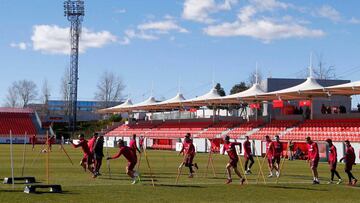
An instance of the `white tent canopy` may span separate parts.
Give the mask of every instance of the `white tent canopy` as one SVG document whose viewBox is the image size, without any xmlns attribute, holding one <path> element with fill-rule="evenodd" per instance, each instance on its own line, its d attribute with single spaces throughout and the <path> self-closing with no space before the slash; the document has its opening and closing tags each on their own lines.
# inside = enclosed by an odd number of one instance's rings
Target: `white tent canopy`
<svg viewBox="0 0 360 203">
<path fill-rule="evenodd" d="M 131 100 L 128 100 L 122 104 L 117 106 L 101 110 L 99 110 L 100 113 L 127 112 L 138 110 L 161 110 L 188 107 L 195 107 L 217 105 L 238 104 L 242 101 L 270 101 L 276 99 L 288 100 L 309 99 L 316 97 L 327 97 L 333 95 L 344 95 L 348 96 L 358 94 L 360 94 L 360 81 L 327 87 L 321 86 L 313 77 L 308 77 L 304 82 L 298 85 L 288 88 L 276 91 L 266 93 L 261 89 L 259 84 L 255 84 L 247 90 L 239 93 L 222 97 L 218 94 L 216 89 L 212 88 L 208 93 L 198 97 L 186 100 L 180 92 L 173 98 L 158 103 L 153 96 L 144 101 L 134 105 L 132 105 Z"/>
<path fill-rule="evenodd" d="M 157 109 L 171 109 L 175 107 L 180 107 L 180 104 L 186 100 L 183 95 L 184 94 L 179 93 L 174 97 L 169 99 L 155 104 L 151 105 L 152 108 Z"/>
<path fill-rule="evenodd" d="M 327 87 L 323 88 L 330 93 L 332 95 L 349 95 L 360 94 L 360 81 L 354 81 L 356 82 L 352 82 L 344 84 L 332 86 Z"/>
<path fill-rule="evenodd" d="M 209 102 L 215 99 L 218 99 L 222 97 L 220 96 L 215 88 L 212 88 L 209 92 L 201 96 L 187 100 L 183 101 L 184 102 L 179 103 L 179 105 L 186 106 L 205 106 L 210 104 Z"/>
<path fill-rule="evenodd" d="M 288 88 L 276 91 L 261 94 L 253 96 L 249 96 L 251 97 L 249 98 L 253 97 L 254 100 L 260 100 L 258 99 L 264 100 L 283 99 L 281 100 L 301 99 L 314 97 L 326 97 L 327 93 L 324 91 L 324 87 L 319 84 L 314 78 L 310 77 L 308 77 L 305 82 L 302 83 L 298 85 Z"/>
<path fill-rule="evenodd" d="M 117 112 L 118 109 L 127 108 L 131 107 L 132 105 L 133 107 L 133 104 L 131 100 L 132 99 L 127 99 L 125 102 L 119 105 L 112 107 L 104 109 L 99 110 L 99 113 L 106 113 L 113 112 Z"/>
<path fill-rule="evenodd" d="M 142 102 L 136 104 L 130 107 L 128 107 L 132 110 L 145 110 L 146 108 L 147 107 L 158 103 L 154 97 L 152 96 L 151 95 L 148 99 Z M 122 109 L 124 109 L 123 107 Z"/>
<path fill-rule="evenodd" d="M 226 96 L 212 100 L 211 102 L 218 104 L 238 104 L 242 101 L 246 100 L 246 98 L 256 97 L 256 96 L 260 94 L 264 94 L 265 92 L 261 89 L 260 84 L 256 83 L 255 83 L 248 89 L 244 91 L 234 94 Z"/>
</svg>

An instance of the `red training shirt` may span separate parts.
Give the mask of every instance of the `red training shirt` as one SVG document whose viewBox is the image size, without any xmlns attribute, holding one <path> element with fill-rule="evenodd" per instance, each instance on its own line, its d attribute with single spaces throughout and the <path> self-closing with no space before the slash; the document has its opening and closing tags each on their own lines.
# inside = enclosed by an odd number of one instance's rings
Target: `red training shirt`
<svg viewBox="0 0 360 203">
<path fill-rule="evenodd" d="M 274 156 L 276 157 L 280 157 L 283 151 L 283 147 L 281 142 L 279 141 L 280 142 L 275 141 L 274 143 L 273 141 L 274 149 Z"/>
<path fill-rule="evenodd" d="M 336 163 L 337 161 L 337 150 L 335 146 L 333 145 L 332 145 L 329 150 L 329 163 Z"/>
<path fill-rule="evenodd" d="M 83 139 L 84 140 L 79 140 L 81 141 L 77 144 L 72 143 L 73 147 L 76 148 L 81 147 L 84 153 L 84 154 L 88 155 L 92 153 L 90 151 L 89 149 L 87 140 Z"/>
<path fill-rule="evenodd" d="M 120 147 L 119 152 L 111 158 L 114 159 L 118 158 L 122 155 L 126 158 L 128 162 L 137 162 L 137 157 L 135 153 L 134 153 L 132 148 L 126 146 Z"/>
<path fill-rule="evenodd" d="M 351 164 L 351 165 L 355 163 L 355 155 L 354 148 L 350 145 L 351 146 L 347 147 L 346 152 L 344 157 L 346 164 Z"/>
<path fill-rule="evenodd" d="M 308 152 L 308 159 L 319 159 L 319 152 L 317 143 L 313 142 L 309 143 L 311 144 L 307 144 Z"/>
<path fill-rule="evenodd" d="M 93 149 L 96 139 L 97 138 L 93 137 L 88 141 L 88 146 L 91 153 L 93 153 Z"/>
<path fill-rule="evenodd" d="M 275 154 L 275 150 L 274 143 L 271 141 L 267 141 L 266 146 L 266 153 L 268 158 L 272 158 Z"/>
<path fill-rule="evenodd" d="M 182 148 L 180 152 L 180 153 L 183 152 L 185 153 L 183 154 L 190 155 L 194 155 L 195 153 L 195 145 L 194 147 L 193 143 L 191 139 L 187 140 L 186 138 L 183 143 Z"/>
<path fill-rule="evenodd" d="M 244 156 L 250 156 L 251 154 L 251 145 L 250 141 L 246 141 L 243 143 L 244 151 Z"/>
<path fill-rule="evenodd" d="M 229 142 L 228 144 L 224 143 L 222 153 L 223 155 L 225 151 L 226 151 L 228 155 L 231 160 L 238 160 L 238 158 L 235 146 L 238 145 L 241 147 L 241 143 L 235 142 Z"/>
<path fill-rule="evenodd" d="M 136 155 L 137 147 L 136 140 L 132 139 L 131 140 L 129 144 L 129 146 L 133 151 Z"/>
</svg>

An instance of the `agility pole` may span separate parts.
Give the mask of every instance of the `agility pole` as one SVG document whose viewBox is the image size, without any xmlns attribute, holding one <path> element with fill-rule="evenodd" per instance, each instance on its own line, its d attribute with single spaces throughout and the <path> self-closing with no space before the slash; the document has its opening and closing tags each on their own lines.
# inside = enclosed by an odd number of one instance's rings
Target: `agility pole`
<svg viewBox="0 0 360 203">
<path fill-rule="evenodd" d="M 177 175 L 175 184 L 177 184 L 180 176 L 181 176 L 182 172 L 182 169 L 184 165 L 185 161 L 187 157 L 185 154 L 182 162 L 178 168 L 178 174 Z"/>
<path fill-rule="evenodd" d="M 24 146 L 23 150 L 22 165 L 21 172 L 21 176 L 24 176 L 25 160 L 26 150 L 26 146 L 27 132 L 25 132 L 24 137 Z"/>
<path fill-rule="evenodd" d="M 143 153 L 139 153 L 140 156 L 139 161 L 137 167 L 137 172 L 139 170 L 141 162 L 142 154 Z"/>
<path fill-rule="evenodd" d="M 248 184 L 248 180 L 246 175 L 245 172 L 244 167 L 242 163 L 242 160 L 240 155 L 238 155 L 239 160 L 241 169 L 243 171 L 244 177 L 245 179 L 247 184 Z M 241 152 L 240 153 L 241 155 Z"/>
<path fill-rule="evenodd" d="M 108 172 L 109 179 L 111 179 L 111 175 L 110 162 L 111 161 L 107 160 L 107 164 Z M 106 143 L 106 156 L 109 157 L 108 146 L 108 137 L 106 137 L 105 143 L 106 141 L 105 145 Z"/>
<path fill-rule="evenodd" d="M 147 164 L 150 172 L 151 182 L 152 180 L 152 186 L 155 188 L 154 180 L 152 170 L 150 166 L 149 160 L 147 154 L 146 150 L 144 150 L 144 153 Z"/>
<path fill-rule="evenodd" d="M 49 173 L 49 156 L 50 152 L 49 149 L 49 143 L 50 139 L 49 141 L 48 130 L 46 133 L 47 138 L 46 145 L 46 157 L 45 155 L 46 163 L 46 181 L 48 185 L 49 183 L 49 178 L 50 180 Z"/>
<path fill-rule="evenodd" d="M 205 177 L 207 177 L 208 173 L 209 165 L 211 164 L 212 169 L 213 173 L 213 176 L 216 177 L 216 174 L 213 162 L 213 158 L 212 154 L 213 156 L 213 151 L 211 146 L 210 145 L 210 150 L 208 158 L 207 166 L 206 167 Z"/>
<path fill-rule="evenodd" d="M 279 179 L 282 173 L 282 169 L 286 159 L 286 156 L 288 156 L 288 152 L 290 144 L 290 142 L 288 142 L 287 147 L 286 154 L 283 158 L 282 162 L 280 163 L 279 170 L 279 174 L 276 180 L 276 184 L 278 184 Z"/>
<path fill-rule="evenodd" d="M 71 164 L 74 165 L 72 160 L 66 151 L 62 143 L 60 145 L 61 149 L 66 155 Z"/>
<path fill-rule="evenodd" d="M 255 155 L 256 156 L 258 164 L 259 166 L 259 170 L 258 175 L 256 181 L 256 183 L 257 185 L 260 177 L 260 175 L 262 175 L 264 183 L 265 184 L 266 184 L 266 180 L 262 169 L 267 155 L 267 152 L 262 162 L 262 164 L 260 164 L 260 159 L 256 155 L 257 151 L 256 149 L 254 140 L 253 139 L 253 144 Z"/>
<path fill-rule="evenodd" d="M 43 152 L 46 147 L 46 140 L 45 142 L 42 146 L 38 154 L 33 160 L 31 166 L 31 168 L 40 156 L 42 152 Z"/>
<path fill-rule="evenodd" d="M 12 136 L 12 132 L 10 129 L 10 155 L 11 167 L 11 171 L 12 185 L 12 189 L 16 188 L 15 187 L 14 182 L 14 170 L 13 155 L 13 145 Z"/>
</svg>

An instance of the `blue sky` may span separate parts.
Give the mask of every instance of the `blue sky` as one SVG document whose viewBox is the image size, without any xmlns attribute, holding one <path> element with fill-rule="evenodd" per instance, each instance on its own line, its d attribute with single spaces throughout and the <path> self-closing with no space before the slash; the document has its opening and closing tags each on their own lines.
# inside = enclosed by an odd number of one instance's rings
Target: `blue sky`
<svg viewBox="0 0 360 203">
<path fill-rule="evenodd" d="M 359 50 L 360 16 L 358 12 L 360 1 L 353 0 L 311 1 L 299 0 L 293 1 L 269 0 L 110 0 L 86 0 L 86 13 L 83 24 L 82 47 L 79 64 L 79 99 L 86 100 L 93 99 L 99 77 L 105 70 L 113 71 L 122 77 L 126 86 L 124 96 L 130 93 L 133 101 L 138 102 L 149 97 L 153 85 L 156 98 L 169 98 L 176 94 L 179 80 L 185 97 L 190 98 L 209 91 L 213 79 L 223 85 L 227 93 L 235 83 L 248 80 L 249 74 L 255 70 L 255 62 L 259 63 L 259 69 L 265 77 L 298 77 L 300 72 L 307 72 L 310 51 L 314 53 L 314 66 L 317 62 L 317 55 L 323 54 L 323 61 L 336 68 L 337 75 L 343 79 L 360 80 L 360 54 Z M 0 83 L 0 104 L 4 103 L 8 88 L 14 80 L 26 79 L 33 80 L 40 88 L 45 77 L 50 83 L 52 99 L 59 99 L 60 79 L 69 63 L 67 33 L 69 23 L 63 15 L 63 1 L 55 0 L 44 0 L 22 1 L 0 0 L 2 11 L 0 21 L 0 66 L 2 71 Z"/>
</svg>

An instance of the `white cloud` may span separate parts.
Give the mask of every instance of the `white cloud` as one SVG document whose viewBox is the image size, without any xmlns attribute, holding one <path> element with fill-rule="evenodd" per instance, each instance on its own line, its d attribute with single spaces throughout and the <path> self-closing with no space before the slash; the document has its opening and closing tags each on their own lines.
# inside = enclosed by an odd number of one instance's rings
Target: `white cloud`
<svg viewBox="0 0 360 203">
<path fill-rule="evenodd" d="M 321 17 L 329 19 L 334 22 L 338 22 L 341 21 L 342 18 L 339 12 L 334 8 L 328 5 L 324 5 L 317 10 L 317 14 Z"/>
<path fill-rule="evenodd" d="M 249 0 L 250 3 L 240 9 L 236 20 L 232 22 L 224 22 L 204 28 L 204 33 L 210 36 L 225 37 L 245 36 L 261 40 L 266 43 L 276 39 L 283 39 L 295 37 L 297 38 L 312 37 L 320 37 L 326 34 L 321 29 L 312 29 L 305 27 L 303 21 L 298 21 L 288 14 L 280 18 L 260 16 L 258 15 L 268 12 L 278 11 L 280 9 L 284 9 L 284 10 L 295 7 L 293 5 L 274 0 Z"/>
<path fill-rule="evenodd" d="M 128 29 L 130 30 L 126 30 L 125 33 L 126 37 L 130 39 L 136 38 L 150 41 L 152 40 L 156 40 L 159 38 L 156 36 L 148 34 L 141 30 L 140 31 L 136 31 L 132 29 Z"/>
<path fill-rule="evenodd" d="M 225 0 L 221 3 L 218 3 L 214 0 L 185 0 L 184 5 L 182 16 L 184 19 L 198 22 L 207 23 L 212 23 L 216 21 L 209 16 L 209 15 L 223 10 L 230 10 L 234 4 L 235 5 L 238 1 L 239 0 Z"/>
<path fill-rule="evenodd" d="M 269 10 L 282 9 L 286 9 L 292 5 L 290 4 L 285 3 L 275 0 L 250 0 L 250 3 L 254 5 L 256 7 L 261 10 Z"/>
<path fill-rule="evenodd" d="M 181 27 L 182 26 L 177 25 L 175 21 L 171 20 L 166 20 L 164 21 L 150 22 L 138 25 L 138 29 L 143 31 L 150 30 L 154 31 L 158 33 L 169 33 L 169 31 L 177 31 L 181 33 L 186 33 L 190 32 L 186 29 Z"/>
<path fill-rule="evenodd" d="M 131 41 L 130 40 L 128 37 L 124 37 L 123 39 L 119 41 L 119 44 L 123 45 L 127 45 L 130 44 Z"/>
<path fill-rule="evenodd" d="M 135 28 L 137 29 L 131 29 L 125 30 L 124 35 L 125 35 L 121 41 L 118 42 L 123 45 L 127 45 L 130 44 L 132 39 L 140 39 L 150 41 L 156 40 L 160 39 L 160 35 L 165 35 L 176 32 L 179 33 L 186 33 L 190 32 L 186 29 L 177 24 L 177 23 L 174 18 L 168 15 L 167 15 L 163 18 L 166 20 L 158 21 L 152 21 L 140 24 Z"/>
<path fill-rule="evenodd" d="M 11 43 L 10 46 L 14 48 L 17 48 L 21 50 L 26 50 L 28 46 L 25 42 L 20 42 L 18 43 Z"/>
<path fill-rule="evenodd" d="M 349 23 L 354 24 L 360 24 L 360 19 L 353 17 L 349 20 Z"/>
<path fill-rule="evenodd" d="M 32 42 L 33 49 L 36 51 L 41 51 L 42 53 L 59 54 L 70 54 L 70 37 L 69 28 L 63 28 L 56 25 L 35 25 L 33 28 L 33 34 L 31 38 Z M 80 42 L 79 51 L 83 53 L 90 48 L 100 48 L 110 43 L 118 41 L 116 37 L 108 31 L 93 32 L 86 28 L 82 28 L 82 33 L 80 38 Z"/>
<path fill-rule="evenodd" d="M 250 6 L 246 6 L 241 9 L 238 15 L 238 17 L 241 21 L 246 22 L 250 21 L 252 16 L 254 16 L 257 12 L 257 11 L 254 7 L 249 5 Z"/>
<path fill-rule="evenodd" d="M 127 12 L 126 9 L 124 9 L 120 8 L 122 9 L 117 9 L 116 8 L 115 13 L 122 14 L 126 13 Z"/>
<path fill-rule="evenodd" d="M 225 37 L 240 36 L 246 36 L 261 40 L 266 43 L 267 43 L 275 39 L 284 39 L 294 37 L 300 38 L 307 37 L 322 37 L 325 33 L 321 30 L 315 29 L 315 30 L 307 28 L 299 24 L 293 23 L 279 23 L 273 22 L 269 20 L 258 20 L 242 23 L 244 22 L 237 21 L 230 23 L 223 23 L 218 25 L 210 26 L 204 29 L 205 33 L 211 36 Z"/>
</svg>

